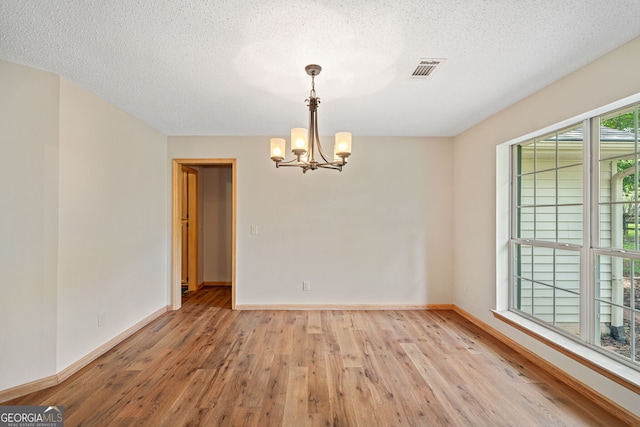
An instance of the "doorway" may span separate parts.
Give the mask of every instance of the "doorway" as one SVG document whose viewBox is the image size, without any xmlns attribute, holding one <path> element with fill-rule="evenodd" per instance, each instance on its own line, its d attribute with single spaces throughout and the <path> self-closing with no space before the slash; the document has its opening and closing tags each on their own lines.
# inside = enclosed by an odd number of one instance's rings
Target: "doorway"
<svg viewBox="0 0 640 427">
<path fill-rule="evenodd" d="M 183 280 L 189 275 L 188 286 L 190 291 L 198 288 L 197 249 L 194 256 L 193 250 L 184 250 L 185 244 L 190 248 L 189 240 L 190 232 L 195 232 L 195 247 L 197 248 L 198 226 L 192 226 L 185 239 L 183 230 L 190 228 L 184 226 L 185 216 L 181 206 L 188 204 L 188 193 L 194 190 L 197 196 L 197 184 L 189 186 L 190 175 L 188 169 L 197 170 L 199 166 L 205 167 L 210 166 L 226 166 L 231 168 L 231 248 L 230 252 L 231 264 L 231 303 L 232 309 L 236 309 L 236 163 L 236 159 L 173 159 L 172 164 L 172 263 L 171 289 L 172 309 L 177 310 L 182 306 L 182 290 Z M 195 266 L 193 270 L 189 265 L 189 261 L 185 262 L 184 256 L 193 259 Z M 197 218 L 197 205 L 194 212 L 189 214 L 189 218 Z"/>
</svg>

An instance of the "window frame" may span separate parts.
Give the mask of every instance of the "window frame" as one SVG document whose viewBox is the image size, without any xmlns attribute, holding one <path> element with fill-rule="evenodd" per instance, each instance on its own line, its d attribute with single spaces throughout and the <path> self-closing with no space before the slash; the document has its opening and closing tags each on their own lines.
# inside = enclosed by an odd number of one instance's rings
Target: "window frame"
<svg viewBox="0 0 640 427">
<path fill-rule="evenodd" d="M 595 331 L 599 324 L 596 315 L 596 259 L 598 255 L 612 256 L 640 259 L 640 251 L 632 253 L 611 248 L 600 248 L 593 245 L 594 229 L 600 227 L 598 219 L 600 166 L 599 155 L 599 134 L 600 116 L 640 103 L 639 93 L 527 134 L 497 146 L 496 157 L 496 209 L 497 241 L 496 250 L 497 284 L 495 316 L 521 330 L 555 348 L 560 347 L 573 354 L 573 358 L 599 372 L 614 372 L 613 377 L 616 381 L 638 391 L 640 364 L 595 345 L 596 336 Z M 514 309 L 514 244 L 530 244 L 532 239 L 515 239 L 515 219 L 516 189 L 514 177 L 518 176 L 513 166 L 516 155 L 513 146 L 553 132 L 560 131 L 580 122 L 583 127 L 583 239 L 581 247 L 571 247 L 580 253 L 580 336 L 574 336 Z M 593 354 L 592 358 L 579 355 L 584 351 L 566 342 L 565 337 L 585 348 L 586 354 Z M 540 329 L 532 324 L 540 325 L 552 333 L 540 333 Z M 618 368 L 614 368 L 606 359 L 623 368 L 618 375 Z M 499 193 L 505 190 L 505 183 L 509 189 L 507 196 Z M 567 249 L 563 243 L 559 246 L 552 244 L 554 248 Z M 629 367 L 635 372 L 630 375 L 624 366 Z M 604 355 L 605 359 L 595 355 L 592 350 Z M 638 310 L 631 311 L 633 317 Z M 632 301 L 630 307 L 635 308 Z M 636 347 L 636 354 L 640 352 Z"/>
<path fill-rule="evenodd" d="M 508 310 L 539 324 L 573 340 L 578 340 L 575 336 L 515 307 L 515 288 L 514 284 L 515 274 L 515 246 L 520 245 L 552 249 L 570 251 L 578 252 L 580 260 L 579 274 L 580 286 L 579 322 L 580 326 L 579 334 L 580 341 L 585 341 L 588 333 L 585 327 L 590 307 L 583 303 L 588 299 L 584 291 L 586 277 L 584 273 L 588 266 L 584 265 L 588 257 L 586 257 L 589 246 L 590 224 L 590 215 L 585 212 L 591 204 L 590 190 L 591 185 L 587 185 L 587 178 L 590 173 L 590 163 L 591 159 L 590 144 L 585 143 L 591 139 L 591 127 L 589 117 L 571 122 L 569 119 L 555 126 L 548 127 L 538 132 L 527 135 L 527 138 L 520 138 L 509 146 L 510 155 L 509 170 L 510 181 L 509 216 L 509 241 L 508 246 L 510 270 L 508 279 L 509 283 L 508 292 Z M 553 170 L 556 175 L 556 191 L 558 190 L 558 170 L 567 167 L 558 165 L 558 153 L 556 144 L 556 159 L 554 168 L 537 170 L 537 142 L 541 137 L 553 134 L 557 136 L 563 131 L 574 128 L 581 126 L 583 131 L 582 152 L 582 219 L 582 244 L 558 242 L 557 223 L 555 241 L 538 239 L 534 232 L 534 239 L 517 237 L 517 208 L 522 206 L 517 203 L 519 178 L 525 174 L 519 174 L 516 166 L 518 159 L 517 146 L 528 141 L 534 141 L 534 166 L 532 174 Z M 557 192 L 555 205 L 557 218 L 558 198 Z M 555 319 L 555 299 L 553 319 Z M 534 197 L 537 188 L 534 184 Z M 555 261 L 554 263 L 554 277 L 555 275 Z"/>
</svg>

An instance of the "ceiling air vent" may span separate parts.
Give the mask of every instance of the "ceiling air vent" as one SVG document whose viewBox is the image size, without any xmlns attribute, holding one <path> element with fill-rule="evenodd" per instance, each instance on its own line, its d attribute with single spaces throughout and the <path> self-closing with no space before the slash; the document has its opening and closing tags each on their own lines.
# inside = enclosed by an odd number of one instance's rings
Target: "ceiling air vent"
<svg viewBox="0 0 640 427">
<path fill-rule="evenodd" d="M 419 63 L 413 72 L 411 76 L 413 78 L 426 78 L 430 77 L 439 69 L 440 69 L 445 59 L 437 59 L 434 58 L 430 59 L 420 59 Z"/>
</svg>

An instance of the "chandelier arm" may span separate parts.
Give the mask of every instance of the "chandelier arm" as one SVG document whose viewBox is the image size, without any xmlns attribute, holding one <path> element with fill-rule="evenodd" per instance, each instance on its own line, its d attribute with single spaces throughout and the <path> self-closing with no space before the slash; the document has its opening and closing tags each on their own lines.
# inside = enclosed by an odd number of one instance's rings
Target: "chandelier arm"
<svg viewBox="0 0 640 427">
<path fill-rule="evenodd" d="M 289 162 L 283 163 L 282 162 L 277 165 L 279 167 L 303 167 L 307 164 L 305 163 L 298 163 L 292 164 L 292 162 Z"/>
<path fill-rule="evenodd" d="M 299 163 L 293 164 L 291 164 L 297 161 L 297 158 L 295 158 L 288 161 L 280 161 L 278 162 L 280 166 L 297 166 L 298 164 Z"/>
<path fill-rule="evenodd" d="M 335 170 L 342 171 L 342 165 L 338 165 L 330 163 L 319 163 L 317 166 L 320 168 L 331 169 Z"/>
<path fill-rule="evenodd" d="M 317 122 L 314 130 L 315 134 L 315 138 L 317 142 L 318 148 L 320 155 L 324 161 L 328 164 L 332 164 L 332 161 L 329 161 L 325 156 L 321 143 L 317 126 Z"/>
<path fill-rule="evenodd" d="M 309 147 L 308 148 L 309 151 L 308 162 L 311 163 L 315 162 L 315 155 L 314 132 L 314 128 L 318 127 L 316 126 L 316 109 L 315 98 L 311 97 L 309 99 L 309 120 L 308 143 Z"/>
</svg>

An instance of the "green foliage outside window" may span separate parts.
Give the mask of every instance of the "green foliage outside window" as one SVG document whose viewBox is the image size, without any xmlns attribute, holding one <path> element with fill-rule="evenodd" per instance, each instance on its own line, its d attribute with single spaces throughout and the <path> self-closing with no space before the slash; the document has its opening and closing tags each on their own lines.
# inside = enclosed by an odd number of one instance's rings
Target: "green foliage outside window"
<svg viewBox="0 0 640 427">
<path fill-rule="evenodd" d="M 601 127 L 605 127 L 633 133 L 635 129 L 634 112 L 632 111 L 609 119 L 601 120 Z M 622 196 L 625 201 L 632 202 L 636 199 L 635 194 L 639 181 L 634 173 L 623 178 L 622 185 Z M 635 159 L 622 159 L 617 161 L 617 173 L 635 166 Z M 633 220 L 635 216 L 634 213 L 634 205 L 630 203 L 625 203 L 623 210 L 627 220 Z"/>
<path fill-rule="evenodd" d="M 625 131 L 630 132 L 634 131 L 634 115 L 633 111 L 612 118 L 601 121 L 601 126 Z"/>
</svg>

